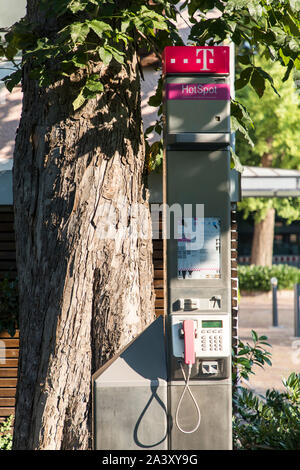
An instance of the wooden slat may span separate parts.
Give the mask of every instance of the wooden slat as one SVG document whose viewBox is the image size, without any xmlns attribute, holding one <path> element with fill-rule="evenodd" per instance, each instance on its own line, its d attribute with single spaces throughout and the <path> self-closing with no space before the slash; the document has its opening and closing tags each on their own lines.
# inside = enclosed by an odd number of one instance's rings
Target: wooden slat
<svg viewBox="0 0 300 470">
<path fill-rule="evenodd" d="M 162 277 L 161 279 L 155 278 L 154 281 L 154 288 L 163 288 L 164 286 L 164 282 Z"/>
<path fill-rule="evenodd" d="M 13 213 L 11 212 L 4 212 L 0 211 L 1 212 L 1 216 L 0 217 L 2 222 L 13 222 L 14 218 Z"/>
<path fill-rule="evenodd" d="M 164 300 L 162 299 L 156 299 L 155 302 L 155 308 L 163 308 L 164 306 Z"/>
<path fill-rule="evenodd" d="M 13 206 L 11 205 L 0 205 L 0 213 L 3 212 L 13 212 Z"/>
<path fill-rule="evenodd" d="M 0 390 L 3 386 L 3 388 L 11 388 L 9 387 L 15 388 L 17 384 L 17 378 L 4 378 L 0 377 Z"/>
<path fill-rule="evenodd" d="M 157 299 L 161 299 L 164 298 L 164 291 L 161 287 L 160 289 L 158 288 L 155 289 L 155 294 Z"/>
<path fill-rule="evenodd" d="M 163 260 L 161 259 L 154 259 L 153 261 L 154 269 L 163 269 Z"/>
<path fill-rule="evenodd" d="M 2 260 L 0 256 L 0 270 L 3 271 L 7 270 L 8 272 L 11 271 L 15 271 L 16 269 L 16 263 L 8 260 Z"/>
<path fill-rule="evenodd" d="M 14 232 L 1 232 L 0 230 L 0 239 L 1 243 L 3 241 L 7 242 L 7 241 L 11 242 L 15 242 L 15 236 Z"/>
<path fill-rule="evenodd" d="M 155 269 L 154 272 L 154 279 L 160 280 L 163 279 L 163 270 Z"/>
<path fill-rule="evenodd" d="M 19 346 L 19 339 L 11 338 L 0 338 L 2 342 L 3 341 L 6 348 L 18 348 Z"/>
<path fill-rule="evenodd" d="M 1 212 L 0 214 L 0 232 L 14 232 L 14 223 L 12 222 L 3 222 L 1 218 Z"/>
<path fill-rule="evenodd" d="M 17 275 L 17 271 L 16 270 L 10 271 L 1 271 L 0 269 L 0 279 L 2 279 L 6 278 L 11 279 L 11 280 L 16 279 Z"/>
<path fill-rule="evenodd" d="M 15 263 L 16 259 L 16 255 L 15 251 L 9 251 L 5 252 L 1 251 L 0 254 L 0 260 L 10 260 L 10 261 Z"/>
<path fill-rule="evenodd" d="M 163 248 L 163 240 L 153 240 L 153 250 L 162 250 Z"/>
<path fill-rule="evenodd" d="M 0 241 L 0 252 L 3 251 L 14 251 L 16 248 L 15 241 Z"/>
<path fill-rule="evenodd" d="M 18 348 L 14 349 L 5 348 L 5 357 L 8 359 L 17 359 L 19 355 L 19 350 Z M 3 353 L 3 351 L 0 344 L 1 354 L 0 353 L 2 359 Z"/>
<path fill-rule="evenodd" d="M 0 339 L 6 338 L 11 339 L 12 339 L 11 335 L 8 332 L 4 331 L 0 333 Z M 16 330 L 14 337 L 13 337 L 14 339 L 19 338 L 19 330 Z"/>
<path fill-rule="evenodd" d="M 12 378 L 17 377 L 18 371 L 18 369 L 16 368 L 0 368 L 0 378 Z"/>
<path fill-rule="evenodd" d="M 1 398 L 7 397 L 14 398 L 16 394 L 16 388 L 0 388 L 0 394 Z"/>
<path fill-rule="evenodd" d="M 4 408 L 0 408 L 0 416 L 2 417 L 6 417 L 12 415 L 14 415 L 15 410 L 14 407 L 4 407 L 6 408 L 2 407 Z"/>
<path fill-rule="evenodd" d="M 15 399 L 13 398 L 4 398 L 0 397 L 0 415 L 1 413 L 1 407 L 8 407 L 15 406 Z"/>
<path fill-rule="evenodd" d="M 18 367 L 18 359 L 14 359 L 5 357 L 5 361 L 3 364 L 1 359 L 0 361 L 0 368 L 5 368 Z M 1 397 L 1 393 L 0 395 Z M 6 354 L 5 355 L 6 357 Z"/>
<path fill-rule="evenodd" d="M 154 261 L 156 259 L 161 259 L 162 261 L 163 257 L 163 250 L 154 250 L 153 253 L 153 257 Z"/>
<path fill-rule="evenodd" d="M 155 308 L 155 315 L 157 316 L 164 315 L 164 309 L 157 308 L 156 310 Z"/>
</svg>

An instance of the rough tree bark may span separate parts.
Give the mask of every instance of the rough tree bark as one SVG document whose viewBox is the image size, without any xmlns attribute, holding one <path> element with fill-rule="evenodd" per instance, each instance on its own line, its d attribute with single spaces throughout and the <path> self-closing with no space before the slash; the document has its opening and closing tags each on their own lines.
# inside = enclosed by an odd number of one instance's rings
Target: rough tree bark
<svg viewBox="0 0 300 470">
<path fill-rule="evenodd" d="M 125 66 L 96 64 L 94 72 L 100 73 L 105 84 L 105 92 L 89 102 L 75 113 L 71 110 L 75 92 L 78 88 L 78 77 L 63 81 L 58 81 L 48 88 L 39 89 L 35 81 L 29 78 L 29 68 L 24 69 L 23 84 L 23 110 L 16 141 L 14 160 L 14 194 L 18 273 L 20 296 L 20 353 L 13 449 L 88 449 L 91 444 L 91 374 L 133 338 L 154 319 L 154 307 L 151 226 L 148 204 L 143 185 L 144 153 L 140 99 L 140 82 L 135 51 L 128 48 Z M 43 17 L 37 0 L 28 0 L 27 13 L 30 19 L 39 23 L 41 28 L 47 29 L 51 23 Z M 137 233 L 141 215 L 134 210 L 127 212 L 126 206 L 135 209 L 137 204 L 144 209 L 143 231 L 148 235 L 141 238 Z M 109 214 L 114 216 L 115 235 L 110 238 L 103 238 Z"/>
</svg>

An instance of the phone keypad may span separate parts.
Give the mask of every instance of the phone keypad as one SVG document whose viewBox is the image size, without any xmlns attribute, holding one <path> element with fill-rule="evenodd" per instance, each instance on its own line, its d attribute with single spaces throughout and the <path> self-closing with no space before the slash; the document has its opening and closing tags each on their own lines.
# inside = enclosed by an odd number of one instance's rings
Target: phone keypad
<svg viewBox="0 0 300 470">
<path fill-rule="evenodd" d="M 223 350 L 223 340 L 222 329 L 213 329 L 215 330 L 207 329 L 202 329 L 201 332 L 201 350 L 204 352 L 219 352 Z"/>
</svg>

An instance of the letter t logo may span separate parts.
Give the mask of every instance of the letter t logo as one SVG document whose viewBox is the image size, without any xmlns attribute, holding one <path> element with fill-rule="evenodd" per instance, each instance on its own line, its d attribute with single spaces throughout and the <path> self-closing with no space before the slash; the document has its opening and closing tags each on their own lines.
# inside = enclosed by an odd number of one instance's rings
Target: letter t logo
<svg viewBox="0 0 300 470">
<path fill-rule="evenodd" d="M 214 49 L 202 49 L 202 48 L 196 50 L 196 55 L 198 58 L 198 54 L 202 51 L 203 66 L 201 69 L 201 71 L 209 71 L 209 70 L 208 66 L 207 68 L 208 62 L 213 64 L 214 63 L 214 59 L 212 58 L 214 55 Z M 211 58 L 208 59 L 208 53 L 212 54 L 211 55 Z"/>
</svg>

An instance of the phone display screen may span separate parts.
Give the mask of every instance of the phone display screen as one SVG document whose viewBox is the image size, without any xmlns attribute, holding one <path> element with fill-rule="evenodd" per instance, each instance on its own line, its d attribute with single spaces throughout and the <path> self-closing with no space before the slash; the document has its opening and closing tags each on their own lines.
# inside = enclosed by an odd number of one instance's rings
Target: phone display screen
<svg viewBox="0 0 300 470">
<path fill-rule="evenodd" d="M 202 320 L 202 328 L 222 328 L 223 324 L 222 320 Z"/>
</svg>

